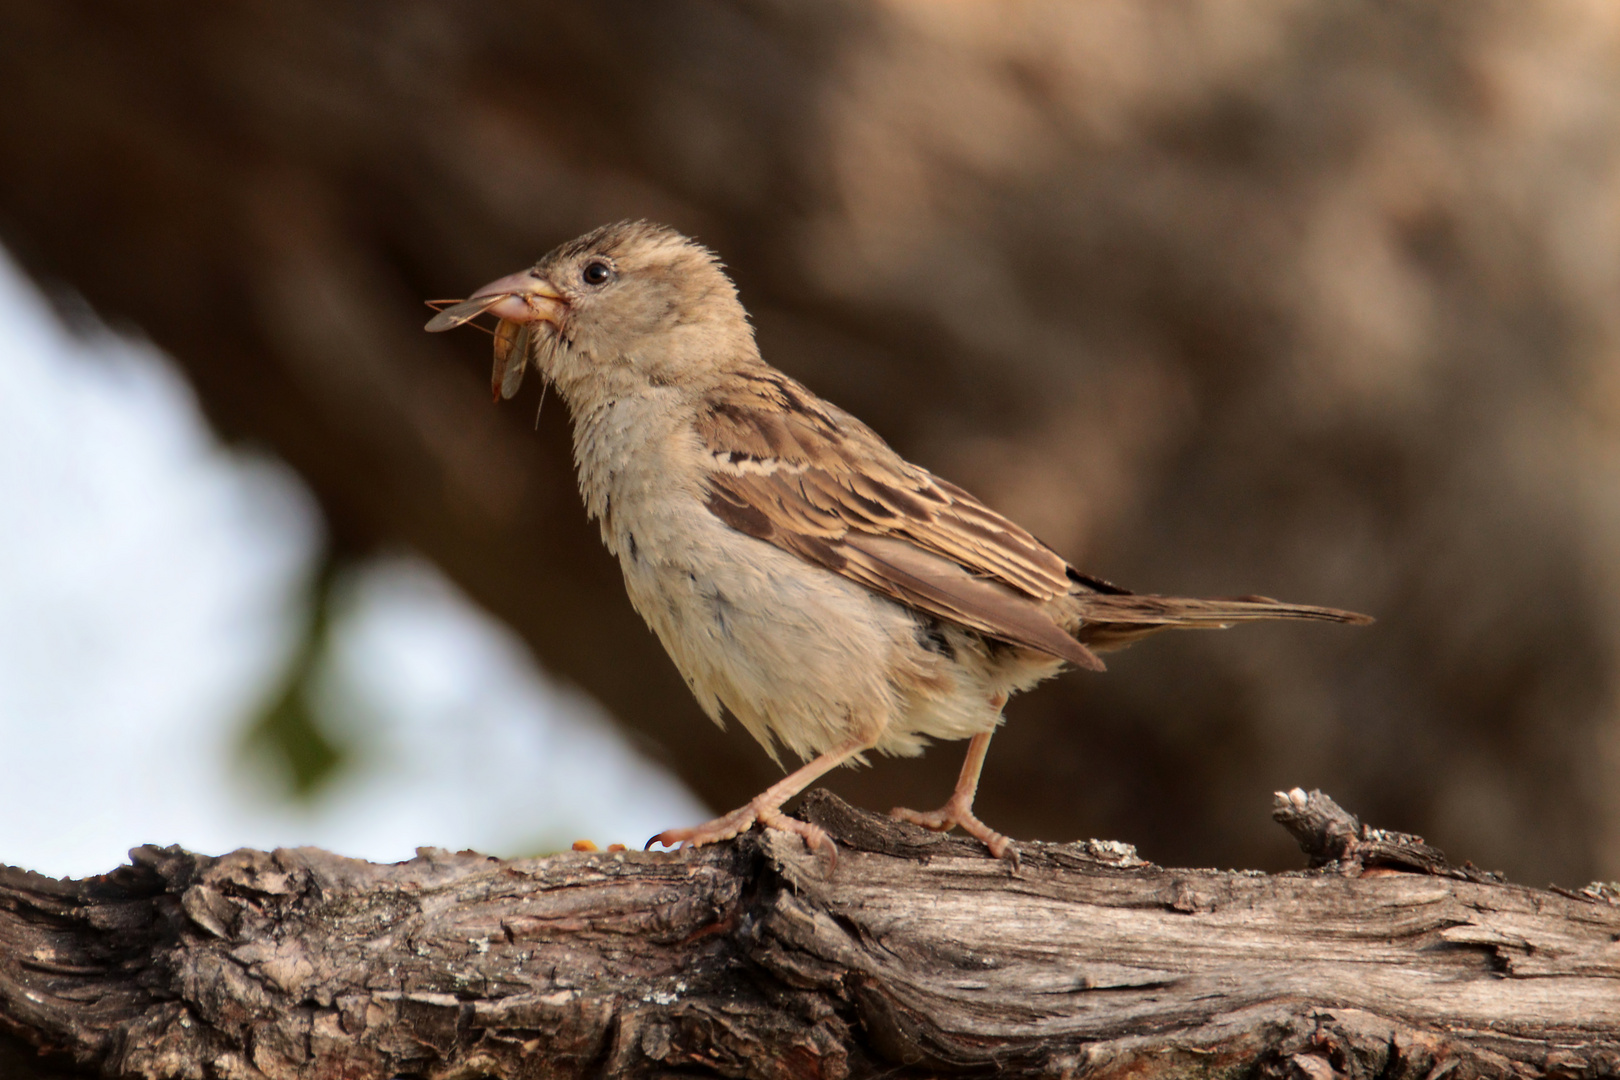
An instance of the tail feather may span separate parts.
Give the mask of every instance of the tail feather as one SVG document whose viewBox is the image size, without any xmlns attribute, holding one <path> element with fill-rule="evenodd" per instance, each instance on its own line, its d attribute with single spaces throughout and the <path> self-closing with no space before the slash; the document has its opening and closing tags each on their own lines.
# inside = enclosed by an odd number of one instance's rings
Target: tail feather
<svg viewBox="0 0 1620 1080">
<path fill-rule="evenodd" d="M 1374 622 L 1370 616 L 1336 608 L 1286 603 L 1262 596 L 1248 596 L 1226 599 L 1202 599 L 1133 594 L 1079 594 L 1081 623 L 1075 635 L 1082 643 L 1099 652 L 1119 648 L 1146 636 L 1168 629 L 1224 629 L 1241 622 L 1280 619 L 1300 619 L 1361 625 Z"/>
</svg>

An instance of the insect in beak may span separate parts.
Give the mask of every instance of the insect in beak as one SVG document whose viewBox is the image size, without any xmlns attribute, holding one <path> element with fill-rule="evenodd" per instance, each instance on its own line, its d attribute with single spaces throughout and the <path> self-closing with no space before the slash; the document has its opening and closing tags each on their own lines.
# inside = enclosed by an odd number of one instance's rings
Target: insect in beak
<svg viewBox="0 0 1620 1080">
<path fill-rule="evenodd" d="M 543 321 L 557 324 L 568 306 L 566 298 L 548 282 L 531 271 L 524 271 L 494 281 L 478 290 L 469 298 L 442 308 L 424 327 L 428 332 L 440 332 L 462 326 L 486 312 L 500 319 L 494 334 L 494 361 L 491 380 L 492 392 L 496 400 L 509 399 L 519 391 L 531 354 L 532 324 Z"/>
<path fill-rule="evenodd" d="M 439 332 L 455 328 L 487 312 L 505 320 L 520 323 L 543 321 L 558 323 L 568 307 L 567 298 L 543 278 L 537 277 L 533 271 L 523 271 L 494 281 L 479 289 L 470 298 L 440 310 L 424 327 L 429 332 Z"/>
</svg>

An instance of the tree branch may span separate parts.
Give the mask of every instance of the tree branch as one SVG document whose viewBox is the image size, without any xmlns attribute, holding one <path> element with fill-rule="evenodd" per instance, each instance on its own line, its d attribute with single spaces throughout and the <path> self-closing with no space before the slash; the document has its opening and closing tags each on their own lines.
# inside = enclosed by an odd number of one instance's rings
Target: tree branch
<svg viewBox="0 0 1620 1080">
<path fill-rule="evenodd" d="M 8 1050 L 25 1076 L 96 1075 L 147 1077 L 637 1076 L 670 1073 L 772 1077 L 942 1074 L 1370 1076 L 1608 1076 L 1620 1069 L 1620 910 L 1611 891 L 1553 892 L 1513 886 L 1450 864 L 1416 838 L 1364 829 L 1319 793 L 1279 795 L 1278 809 L 1322 868 L 1278 875 L 1158 868 L 1119 843 L 1025 844 L 1020 868 L 986 857 L 978 845 L 867 815 L 819 791 L 802 808 L 840 842 L 836 865 L 771 832 L 684 854 L 570 853 L 519 862 L 425 849 L 412 862 L 382 867 L 308 848 L 204 857 L 173 848 L 137 848 L 132 865 L 87 881 L 56 881 L 18 870 L 0 871 L 0 1025 L 47 1056 L 26 1063 L 15 1042 Z"/>
</svg>

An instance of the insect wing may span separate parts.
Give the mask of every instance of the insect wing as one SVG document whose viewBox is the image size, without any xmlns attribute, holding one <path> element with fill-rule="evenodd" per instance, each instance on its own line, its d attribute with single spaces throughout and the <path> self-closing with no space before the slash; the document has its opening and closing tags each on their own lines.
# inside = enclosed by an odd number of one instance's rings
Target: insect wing
<svg viewBox="0 0 1620 1080">
<path fill-rule="evenodd" d="M 477 297 L 456 303 L 440 311 L 425 325 L 424 329 L 429 332 L 439 332 L 452 329 L 465 324 L 496 304 L 507 298 L 508 293 Z"/>
<path fill-rule="evenodd" d="M 499 399 L 509 399 L 516 395 L 521 385 L 528 365 L 530 346 L 530 325 L 501 320 L 496 330 L 494 345 L 494 361 L 492 373 L 492 392 Z"/>
</svg>

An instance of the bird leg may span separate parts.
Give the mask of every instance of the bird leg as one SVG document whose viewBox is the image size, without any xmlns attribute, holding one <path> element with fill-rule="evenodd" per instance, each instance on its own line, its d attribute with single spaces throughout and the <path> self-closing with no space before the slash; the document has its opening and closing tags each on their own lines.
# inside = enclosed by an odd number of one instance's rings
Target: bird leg
<svg viewBox="0 0 1620 1080">
<path fill-rule="evenodd" d="M 789 816 L 780 810 L 781 805 L 828 772 L 857 754 L 872 747 L 876 737 L 864 736 L 851 739 L 818 757 L 791 773 L 740 808 L 699 826 L 665 830 L 647 841 L 647 849 L 656 844 L 684 848 L 712 843 L 731 838 L 748 829 L 757 822 L 766 827 L 794 833 L 802 837 L 808 850 L 822 849 L 836 859 L 836 847 L 825 831 L 817 826 Z"/>
<path fill-rule="evenodd" d="M 957 827 L 984 843 L 996 858 L 1006 857 L 1010 851 L 1015 864 L 1018 857 L 1009 838 L 992 830 L 973 814 L 972 807 L 982 768 L 993 732 L 985 732 L 972 736 L 953 794 L 942 808 L 928 813 L 897 807 L 891 810 L 891 817 L 942 832 Z M 1005 704 L 1006 696 L 1001 694 L 996 702 L 998 708 Z"/>
</svg>

